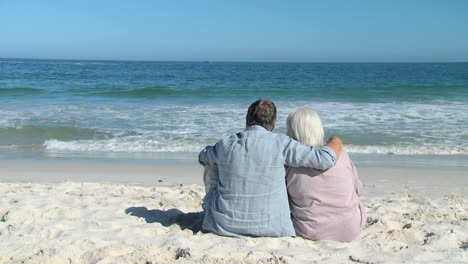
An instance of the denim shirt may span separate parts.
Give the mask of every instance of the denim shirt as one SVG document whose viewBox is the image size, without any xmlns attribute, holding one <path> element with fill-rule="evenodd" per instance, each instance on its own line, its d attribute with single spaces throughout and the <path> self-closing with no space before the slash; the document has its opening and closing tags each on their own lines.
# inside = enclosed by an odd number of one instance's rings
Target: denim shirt
<svg viewBox="0 0 468 264">
<path fill-rule="evenodd" d="M 206 194 L 203 204 L 205 215 L 202 227 L 206 230 L 222 235 L 238 237 L 243 235 L 256 236 L 296 236 L 291 219 L 285 180 L 285 166 L 298 167 L 310 167 L 322 170 L 332 167 L 336 161 L 336 154 L 330 147 L 317 148 L 305 146 L 283 134 L 272 133 L 260 126 L 255 125 L 247 127 L 244 131 L 223 139 L 213 146 L 207 146 L 199 155 L 199 163 L 206 166 L 217 166 L 219 175 L 217 185 Z"/>
</svg>

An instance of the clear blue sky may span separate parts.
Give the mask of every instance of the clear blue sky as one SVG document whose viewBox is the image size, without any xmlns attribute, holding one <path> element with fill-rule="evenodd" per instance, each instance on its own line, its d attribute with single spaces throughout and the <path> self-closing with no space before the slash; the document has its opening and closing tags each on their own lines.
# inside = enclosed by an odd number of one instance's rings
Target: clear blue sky
<svg viewBox="0 0 468 264">
<path fill-rule="evenodd" d="M 449 61 L 468 61 L 468 1 L 462 0 L 362 0 L 283 1 L 203 0 L 137 0 L 133 1 L 105 0 L 0 0 L 0 57 L 13 58 L 114 59 L 122 60 L 231 61 L 301 61 L 324 62 Z"/>
</svg>

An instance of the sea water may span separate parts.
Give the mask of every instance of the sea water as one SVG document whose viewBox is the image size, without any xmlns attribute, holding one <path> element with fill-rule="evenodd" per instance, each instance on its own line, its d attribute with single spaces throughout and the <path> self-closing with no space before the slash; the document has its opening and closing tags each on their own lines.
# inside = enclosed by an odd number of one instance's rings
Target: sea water
<svg viewBox="0 0 468 264">
<path fill-rule="evenodd" d="M 244 129 L 247 108 L 254 100 L 267 98 L 275 102 L 278 112 L 276 133 L 285 133 L 287 115 L 296 108 L 311 107 L 320 115 L 327 136 L 336 135 L 341 137 L 349 153 L 363 164 L 393 162 L 400 164 L 409 159 L 416 162 L 422 159 L 432 164 L 442 160 L 467 168 L 468 146 L 468 63 L 251 63 L 217 62 L 154 62 L 0 59 L 0 159 L 123 159 L 174 162 L 187 161 L 196 163 L 196 155 L 204 146 L 215 143 L 221 138 Z"/>
</svg>

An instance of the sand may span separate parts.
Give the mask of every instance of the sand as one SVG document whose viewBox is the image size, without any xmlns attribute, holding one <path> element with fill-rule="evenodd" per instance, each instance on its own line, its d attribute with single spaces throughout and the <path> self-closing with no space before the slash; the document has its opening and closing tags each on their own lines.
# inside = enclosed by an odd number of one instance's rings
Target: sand
<svg viewBox="0 0 468 264">
<path fill-rule="evenodd" d="M 0 176 L 0 263 L 402 263 L 468 263 L 468 232 L 467 171 L 450 171 L 372 168 L 357 169 L 364 186 L 363 202 L 368 213 L 369 221 L 359 239 L 348 243 L 329 241 L 311 241 L 297 237 L 269 238 L 230 238 L 200 231 L 202 213 L 200 204 L 204 195 L 204 189 L 201 185 L 201 167 L 192 165 L 108 164 L 5 162 L 0 162 L 2 169 Z"/>
</svg>

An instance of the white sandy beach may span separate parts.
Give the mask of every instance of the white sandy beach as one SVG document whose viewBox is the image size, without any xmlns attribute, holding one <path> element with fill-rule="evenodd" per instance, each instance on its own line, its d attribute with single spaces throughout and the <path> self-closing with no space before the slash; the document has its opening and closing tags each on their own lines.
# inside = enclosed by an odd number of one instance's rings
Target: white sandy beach
<svg viewBox="0 0 468 264">
<path fill-rule="evenodd" d="M 369 217 L 368 224 L 358 240 L 348 243 L 329 241 L 311 241 L 296 237 L 270 238 L 230 238 L 200 232 L 201 203 L 205 189 L 200 185 L 202 168 L 194 165 L 170 165 L 124 164 L 0 162 L 1 170 L 0 179 L 0 263 L 402 263 L 468 263 L 468 173 L 464 171 L 358 168 L 359 175 L 365 187 L 362 199 Z"/>
</svg>

